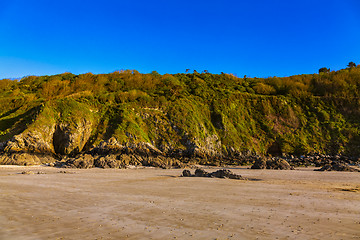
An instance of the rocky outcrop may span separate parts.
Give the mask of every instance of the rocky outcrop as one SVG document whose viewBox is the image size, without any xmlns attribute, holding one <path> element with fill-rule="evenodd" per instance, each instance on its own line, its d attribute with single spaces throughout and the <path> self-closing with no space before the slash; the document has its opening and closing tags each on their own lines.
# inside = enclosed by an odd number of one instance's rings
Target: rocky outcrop
<svg viewBox="0 0 360 240">
<path fill-rule="evenodd" d="M 28 131 L 21 134 L 15 136 L 5 144 L 4 151 L 7 152 L 21 152 L 40 153 L 44 154 L 48 153 L 52 153 L 54 152 L 54 148 L 47 134 L 40 133 L 40 132 L 35 130 L 33 131 Z M 52 134 L 54 129 L 49 129 L 48 131 Z"/>
<path fill-rule="evenodd" d="M 190 170 L 183 170 L 182 175 L 180 176 L 185 177 L 191 177 L 192 176 Z"/>
<path fill-rule="evenodd" d="M 210 174 L 204 170 L 203 169 L 199 169 L 199 168 L 195 170 L 195 172 L 194 176 L 197 177 L 210 177 Z"/>
<path fill-rule="evenodd" d="M 288 162 L 284 159 L 280 159 L 282 158 L 278 159 L 273 159 L 266 161 L 266 168 L 269 169 L 288 170 L 294 169 L 292 168 Z"/>
<path fill-rule="evenodd" d="M 215 134 L 211 135 L 207 134 L 202 139 L 198 138 L 195 137 L 190 139 L 186 134 L 183 137 L 183 143 L 187 150 L 183 153 L 185 153 L 189 156 L 193 157 L 206 158 L 213 158 L 220 157 L 222 156 L 221 147 L 221 141 L 217 135 Z M 206 132 L 205 127 L 201 126 L 204 131 Z"/>
<path fill-rule="evenodd" d="M 279 158 L 273 158 L 267 159 L 263 158 L 259 158 L 257 159 L 256 159 L 251 169 L 272 169 L 285 170 L 289 170 L 294 168 L 290 166 L 290 165 L 285 159 Z"/>
<path fill-rule="evenodd" d="M 57 161 L 54 165 L 55 167 L 74 168 L 85 168 L 85 169 L 94 167 L 94 157 L 89 154 L 84 154 L 74 158 L 69 158 L 65 157 L 62 161 Z"/>
<path fill-rule="evenodd" d="M 313 171 L 338 171 L 355 172 L 360 172 L 360 170 L 356 168 L 349 166 L 345 164 L 333 162 L 331 164 L 327 164 L 321 168 L 320 169 L 316 169 Z"/>
<path fill-rule="evenodd" d="M 128 153 L 136 154 L 142 156 L 160 156 L 165 154 L 151 144 L 146 142 L 139 142 L 141 143 L 133 144 L 128 144 L 123 148 L 123 152 Z"/>
<path fill-rule="evenodd" d="M 70 168 L 91 168 L 95 167 L 102 168 L 125 168 L 131 165 L 134 166 L 146 166 L 157 167 L 165 169 L 170 168 L 182 168 L 188 165 L 183 163 L 177 159 L 161 156 L 148 156 L 133 154 L 125 154 L 119 153 L 121 154 L 100 155 L 82 154 L 75 157 L 65 157 L 61 160 L 56 162 L 54 165 L 55 167 Z"/>
<path fill-rule="evenodd" d="M 117 159 L 117 156 L 115 155 L 108 155 L 104 156 L 101 156 L 94 159 L 94 163 L 93 167 L 104 168 L 124 168 L 127 166 L 121 159 Z"/>
<path fill-rule="evenodd" d="M 75 154 L 82 151 L 90 136 L 92 131 L 92 124 L 89 120 L 83 119 L 73 126 L 69 124 L 61 123 L 57 125 L 44 125 L 41 131 L 37 128 L 33 127 L 18 135 L 16 135 L 11 139 L 4 143 L 0 146 L 4 152 L 10 153 L 21 152 L 49 154 L 55 154 L 53 153 L 64 155 Z"/>
<path fill-rule="evenodd" d="M 115 137 L 113 137 L 105 141 L 100 142 L 97 146 L 94 146 L 91 150 L 92 153 L 97 154 L 103 154 L 101 155 L 108 154 L 120 153 L 135 154 L 145 156 L 155 156 L 164 155 L 164 153 L 157 148 L 151 144 L 146 142 L 132 143 L 127 143 L 123 145 L 118 142 Z"/>
<path fill-rule="evenodd" d="M 78 122 L 74 127 L 69 124 L 65 124 L 61 123 L 56 126 L 53 137 L 53 144 L 55 153 L 65 155 L 76 154 L 82 151 L 90 136 L 92 131 L 92 124 L 88 119 L 83 119 Z"/>
<path fill-rule="evenodd" d="M 215 172 L 211 173 L 211 177 L 221 178 L 236 179 L 240 180 L 244 180 L 247 178 L 245 178 L 240 175 L 238 175 L 230 171 L 231 170 L 221 169 L 223 170 L 219 170 Z"/>
<path fill-rule="evenodd" d="M 182 174 L 183 177 L 201 177 L 220 178 L 224 178 L 233 179 L 243 180 L 247 179 L 243 177 L 234 173 L 229 170 L 225 169 L 218 170 L 214 172 L 210 173 L 209 173 L 202 169 L 198 168 L 199 169 L 196 169 L 194 174 L 193 176 L 189 170 L 184 170 Z"/>
<path fill-rule="evenodd" d="M 266 159 L 262 158 L 257 158 L 259 159 L 256 159 L 252 167 L 250 168 L 253 169 L 266 169 L 267 165 L 266 163 Z"/>
<path fill-rule="evenodd" d="M 111 137 L 110 139 L 102 141 L 96 146 L 94 146 L 91 150 L 91 152 L 98 154 L 105 154 L 122 152 L 124 148 L 124 146 L 119 143 L 116 139 L 115 137 Z"/>
<path fill-rule="evenodd" d="M 0 155 L 0 165 L 22 165 L 26 166 L 31 165 L 39 165 L 41 164 L 54 162 L 57 160 L 50 156 L 42 155 L 38 155 L 26 153 L 8 153 Z"/>
<path fill-rule="evenodd" d="M 322 167 L 329 164 L 336 163 L 352 165 L 360 165 L 360 159 L 359 157 L 355 157 L 340 155 L 334 155 L 316 154 L 312 154 L 314 155 L 300 156 L 286 156 L 287 161 L 293 166 L 295 167 L 304 166 L 309 166 Z"/>
</svg>

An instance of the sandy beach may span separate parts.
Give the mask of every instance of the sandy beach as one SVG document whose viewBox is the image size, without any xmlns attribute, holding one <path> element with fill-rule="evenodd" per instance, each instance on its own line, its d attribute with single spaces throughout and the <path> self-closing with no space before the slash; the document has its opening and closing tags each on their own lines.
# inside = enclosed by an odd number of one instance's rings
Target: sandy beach
<svg viewBox="0 0 360 240">
<path fill-rule="evenodd" d="M 340 172 L 315 172 L 310 168 L 291 170 L 252 170 L 242 167 L 229 169 L 251 180 L 238 180 L 209 178 L 179 177 L 183 169 L 172 169 L 168 170 L 152 168 L 128 169 L 64 169 L 36 166 L 30 167 L 8 166 L 0 166 L 0 239 L 6 240 L 51 239 L 360 239 L 360 173 Z M 20 174 L 24 171 L 30 171 L 35 174 Z"/>
</svg>

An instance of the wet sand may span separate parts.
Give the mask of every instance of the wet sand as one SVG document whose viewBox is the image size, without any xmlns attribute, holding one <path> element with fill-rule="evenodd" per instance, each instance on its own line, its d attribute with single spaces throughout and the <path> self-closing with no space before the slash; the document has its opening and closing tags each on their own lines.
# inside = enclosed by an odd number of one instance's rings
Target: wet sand
<svg viewBox="0 0 360 240">
<path fill-rule="evenodd" d="M 8 240 L 35 239 L 360 239 L 360 173 L 340 172 L 316 172 L 306 169 L 289 171 L 269 170 L 252 170 L 244 168 L 231 168 L 232 171 L 245 177 L 258 179 L 249 181 L 211 178 L 189 178 L 177 177 L 182 173 L 181 169 L 167 170 L 151 168 L 137 169 L 62 169 L 47 167 L 32 167 L 0 166 L 0 239 Z M 19 174 L 23 171 L 42 172 L 47 174 Z"/>
</svg>

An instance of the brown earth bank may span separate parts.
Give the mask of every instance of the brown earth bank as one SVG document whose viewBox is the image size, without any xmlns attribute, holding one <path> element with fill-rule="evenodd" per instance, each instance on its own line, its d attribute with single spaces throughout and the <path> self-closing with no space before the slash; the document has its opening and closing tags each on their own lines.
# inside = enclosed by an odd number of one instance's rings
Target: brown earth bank
<svg viewBox="0 0 360 240">
<path fill-rule="evenodd" d="M 240 167 L 226 168 L 248 180 L 193 177 L 180 177 L 184 169 L 137 168 L 127 169 L 66 169 L 38 166 L 0 166 L 0 239 L 14 240 L 47 239 L 360 239 L 360 174 L 355 172 L 316 172 L 311 168 L 297 168 L 291 171 L 257 170 Z M 210 173 L 220 169 L 215 167 L 203 169 Z"/>
</svg>

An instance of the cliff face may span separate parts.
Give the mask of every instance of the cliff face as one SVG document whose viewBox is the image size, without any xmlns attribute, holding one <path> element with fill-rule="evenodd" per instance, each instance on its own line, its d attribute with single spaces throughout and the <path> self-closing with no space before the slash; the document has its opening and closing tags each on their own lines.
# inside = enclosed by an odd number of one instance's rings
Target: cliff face
<svg viewBox="0 0 360 240">
<path fill-rule="evenodd" d="M 360 101 L 358 97 L 318 96 L 307 94 L 258 94 L 251 89 L 246 81 L 224 75 L 192 75 L 164 76 L 152 75 L 150 80 L 148 75 L 124 74 L 113 75 L 85 75 L 94 82 L 88 86 L 84 76 L 62 75 L 56 80 L 36 78 L 21 80 L 19 89 L 24 92 L 16 95 L 11 91 L 0 94 L 0 152 L 9 159 L 9 154 L 28 153 L 56 156 L 74 156 L 78 154 L 88 153 L 105 155 L 115 153 L 138 154 L 145 156 L 200 159 L 208 164 L 223 159 L 238 159 L 245 156 L 290 154 L 299 155 L 310 153 L 360 155 Z M 40 90 L 54 82 L 63 86 L 50 95 L 49 91 Z M 255 91 L 264 91 L 254 86 Z M 245 85 L 248 92 L 243 91 Z"/>
<path fill-rule="evenodd" d="M 70 105 L 68 100 L 48 104 L 46 105 L 42 104 L 37 107 L 41 110 L 29 117 L 30 120 L 23 132 L 16 134 L 11 138 L 2 142 L 0 149 L 7 153 L 11 153 L 24 152 L 40 154 L 61 155 L 73 155 L 81 152 L 88 141 L 94 128 L 93 117 L 89 113 L 89 109 L 86 105 L 72 101 Z M 67 104 L 70 109 L 62 110 L 63 106 Z M 16 128 L 10 129 L 10 133 L 12 131 L 16 132 Z M 76 110 L 73 105 L 78 105 Z"/>
<path fill-rule="evenodd" d="M 92 106 L 72 100 L 72 104 L 79 104 L 73 113 L 70 109 L 65 113 L 60 109 L 51 104 L 42 107 L 40 112 L 36 115 L 24 131 L 2 142 L 0 146 L 3 152 L 9 153 L 22 152 L 63 155 L 73 155 L 91 150 L 99 153 L 120 152 L 126 149 L 159 155 L 178 157 L 189 157 L 205 159 L 232 158 L 250 155 L 261 155 L 265 154 L 278 155 L 283 153 L 294 154 L 319 153 L 331 153 L 358 154 L 359 137 L 353 127 L 359 123 L 346 120 L 347 116 L 339 111 L 333 116 L 323 117 L 328 113 L 324 110 L 335 103 L 330 99 L 328 103 L 322 100 L 315 103 L 300 102 L 292 102 L 286 98 L 239 96 L 236 98 L 227 100 L 222 104 L 218 103 L 216 114 L 211 107 L 204 104 L 185 102 L 181 102 L 175 107 L 171 106 L 161 109 L 139 106 L 134 103 L 109 106 L 104 110 L 101 105 L 97 110 Z M 109 108 L 113 112 L 118 110 L 118 115 L 108 116 Z M 315 111 L 306 113 L 311 108 Z M 344 101 L 340 106 L 344 109 Z M 334 106 L 331 111 L 338 110 Z"/>
<path fill-rule="evenodd" d="M 82 119 L 74 125 L 74 126 L 67 124 L 61 123 L 55 126 L 55 130 L 53 134 L 52 142 L 54 149 L 55 153 L 63 155 L 75 154 L 81 152 L 89 139 L 93 129 L 92 122 L 86 119 Z"/>
</svg>

